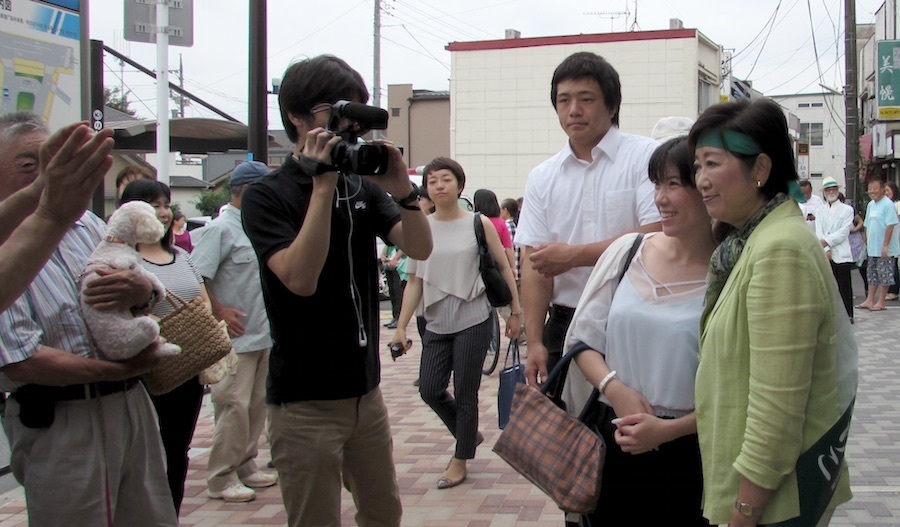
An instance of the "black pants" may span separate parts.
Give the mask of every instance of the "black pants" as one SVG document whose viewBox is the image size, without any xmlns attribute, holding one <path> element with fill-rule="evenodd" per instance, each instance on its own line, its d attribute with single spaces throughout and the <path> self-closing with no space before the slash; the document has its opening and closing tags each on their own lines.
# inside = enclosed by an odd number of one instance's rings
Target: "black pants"
<svg viewBox="0 0 900 527">
<path fill-rule="evenodd" d="M 203 394 L 203 386 L 199 382 L 198 378 L 194 377 L 168 393 L 150 397 L 157 411 L 162 442 L 166 456 L 168 481 L 176 512 L 179 513 L 184 494 L 184 488 L 188 464 L 188 450 L 200 412 Z"/>
<path fill-rule="evenodd" d="M 853 316 L 853 297 L 851 275 L 852 270 L 857 266 L 853 262 L 845 263 L 838 263 L 830 262 L 832 270 L 836 280 L 839 292 L 848 315 L 852 320 Z"/>
<path fill-rule="evenodd" d="M 615 442 L 614 435 L 616 427 L 610 422 L 616 416 L 610 406 L 603 405 L 596 421 L 607 447 L 600 497 L 595 513 L 587 516 L 584 523 L 591 527 L 620 526 L 654 526 L 661 525 L 684 526 L 709 526 L 708 521 L 702 517 L 701 501 L 702 495 L 702 475 L 698 436 L 694 434 L 660 445 L 658 450 L 636 455 L 623 452 Z"/>
<path fill-rule="evenodd" d="M 861 276 L 863 281 L 865 294 L 868 295 L 868 282 L 867 275 L 868 259 L 864 259 L 859 267 L 859 272 Z"/>
<path fill-rule="evenodd" d="M 384 270 L 389 291 L 389 296 L 392 309 L 392 317 L 396 320 L 399 316 L 402 303 L 403 288 L 399 273 L 396 269 L 390 269 L 386 267 Z"/>
<path fill-rule="evenodd" d="M 574 315 L 574 308 L 570 308 L 562 306 L 550 305 L 550 315 L 544 327 L 543 336 L 543 343 L 548 351 L 548 360 L 547 371 L 548 375 L 560 360 L 564 352 L 563 348 L 566 333 Z M 548 392 L 552 394 L 558 394 L 565 379 L 565 374 L 560 379 L 560 381 L 557 386 L 548 388 Z"/>
<path fill-rule="evenodd" d="M 454 457 L 458 459 L 474 459 L 478 423 L 478 392 L 481 383 L 483 363 L 491 337 L 493 317 L 489 317 L 483 322 L 453 334 L 439 334 L 426 330 L 420 366 L 420 395 L 444 423 L 457 442 Z M 452 396 L 447 389 L 452 371 L 454 390 Z"/>
</svg>

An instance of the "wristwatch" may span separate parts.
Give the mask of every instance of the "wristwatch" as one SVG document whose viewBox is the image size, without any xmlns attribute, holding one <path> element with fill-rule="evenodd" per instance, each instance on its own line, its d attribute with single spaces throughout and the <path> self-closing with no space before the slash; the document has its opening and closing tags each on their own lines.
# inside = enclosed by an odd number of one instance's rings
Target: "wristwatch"
<svg viewBox="0 0 900 527">
<path fill-rule="evenodd" d="M 409 210 L 419 210 L 419 207 L 417 206 L 418 194 L 418 188 L 414 183 L 412 186 L 412 190 L 405 198 L 399 199 L 395 198 L 395 202 L 401 207 L 405 208 Z"/>
<path fill-rule="evenodd" d="M 756 507 L 748 503 L 737 500 L 734 506 L 735 510 L 742 516 L 749 518 L 757 518 L 761 516 L 763 511 L 761 507 Z"/>
</svg>

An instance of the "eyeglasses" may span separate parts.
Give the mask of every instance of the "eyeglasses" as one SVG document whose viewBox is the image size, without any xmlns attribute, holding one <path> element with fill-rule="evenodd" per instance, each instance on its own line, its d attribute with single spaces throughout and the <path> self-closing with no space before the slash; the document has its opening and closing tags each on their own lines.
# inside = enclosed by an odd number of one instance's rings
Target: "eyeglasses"
<svg viewBox="0 0 900 527">
<path fill-rule="evenodd" d="M 325 111 L 331 111 L 333 105 L 330 103 L 321 103 L 312 107 L 310 111 L 311 114 L 314 114 Z"/>
</svg>

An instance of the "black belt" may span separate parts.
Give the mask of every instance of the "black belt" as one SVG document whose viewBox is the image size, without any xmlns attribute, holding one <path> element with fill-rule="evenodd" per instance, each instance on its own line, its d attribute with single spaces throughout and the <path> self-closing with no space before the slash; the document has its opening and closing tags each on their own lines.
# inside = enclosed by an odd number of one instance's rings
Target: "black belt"
<svg viewBox="0 0 900 527">
<path fill-rule="evenodd" d="M 550 314 L 551 318 L 558 319 L 566 321 L 571 321 L 572 317 L 573 317 L 575 312 L 575 308 L 572 308 L 555 304 L 550 304 Z"/>
<path fill-rule="evenodd" d="M 65 401 L 91 399 L 126 391 L 137 385 L 139 381 L 138 376 L 121 381 L 106 381 L 84 384 L 79 384 L 60 387 L 30 384 L 21 387 L 11 395 L 15 398 L 19 394 L 38 395 L 42 398 L 52 401 Z"/>
</svg>

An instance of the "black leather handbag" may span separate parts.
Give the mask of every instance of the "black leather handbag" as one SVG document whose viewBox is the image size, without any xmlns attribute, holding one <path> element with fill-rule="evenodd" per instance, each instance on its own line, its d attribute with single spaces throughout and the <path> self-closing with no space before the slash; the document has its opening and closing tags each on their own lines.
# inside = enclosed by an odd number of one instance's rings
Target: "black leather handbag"
<svg viewBox="0 0 900 527">
<path fill-rule="evenodd" d="M 478 247 L 479 257 L 479 267 L 482 278 L 486 288 L 486 292 L 489 303 L 494 307 L 506 306 L 510 304 L 512 300 L 512 294 L 488 247 L 482 222 L 480 213 L 475 213 L 475 234 Z"/>
</svg>

